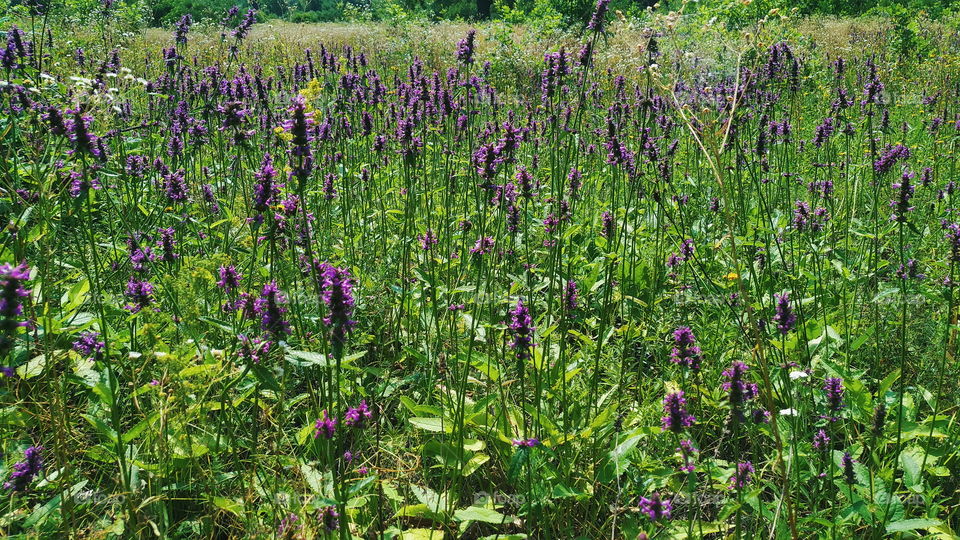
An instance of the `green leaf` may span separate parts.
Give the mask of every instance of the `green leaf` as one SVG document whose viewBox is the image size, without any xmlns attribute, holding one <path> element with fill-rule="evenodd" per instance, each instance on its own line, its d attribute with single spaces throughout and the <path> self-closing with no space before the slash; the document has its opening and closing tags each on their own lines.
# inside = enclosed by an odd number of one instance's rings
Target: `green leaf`
<svg viewBox="0 0 960 540">
<path fill-rule="evenodd" d="M 917 518 L 897 521 L 887 524 L 886 529 L 888 533 L 911 531 L 921 529 L 925 530 L 934 527 L 940 526 L 942 522 L 941 520 L 928 518 Z"/>
<path fill-rule="evenodd" d="M 910 447 L 901 452 L 900 457 L 901 464 L 903 468 L 903 475 L 906 486 L 918 493 L 922 492 L 922 484 L 921 463 L 923 458 L 921 449 L 914 447 Z"/>
<path fill-rule="evenodd" d="M 211 502 L 217 507 L 228 512 L 233 514 L 238 517 L 242 515 L 244 507 L 242 502 L 222 497 L 212 497 Z"/>
<path fill-rule="evenodd" d="M 444 424 L 443 420 L 440 418 L 412 417 L 409 420 L 410 424 L 420 429 L 433 432 L 443 432 L 452 433 L 452 426 Z"/>
<path fill-rule="evenodd" d="M 286 360 L 289 362 L 300 367 L 314 366 L 321 367 L 330 367 L 332 365 L 332 360 L 325 355 L 320 353 L 306 351 L 292 350 L 287 350 Z"/>
<path fill-rule="evenodd" d="M 41 375 L 46 365 L 46 356 L 42 354 L 41 355 L 34 357 L 25 364 L 17 368 L 16 372 L 21 379 L 30 379 Z"/>
<path fill-rule="evenodd" d="M 609 453 L 609 458 L 614 467 L 615 475 L 618 476 L 625 472 L 630 463 L 629 457 L 635 448 L 640 439 L 642 438 L 643 434 L 637 434 L 628 438 L 622 442 Z"/>
<path fill-rule="evenodd" d="M 12 406 L 0 410 L 0 425 L 5 426 L 14 426 L 25 427 L 34 423 L 34 417 Z"/>
<path fill-rule="evenodd" d="M 411 483 L 410 488 L 415 497 L 432 511 L 438 511 L 442 512 L 447 506 L 446 495 L 438 494 L 429 488 L 419 486 Z"/>
<path fill-rule="evenodd" d="M 302 464 L 300 468 L 305 480 L 312 491 L 316 494 L 322 496 L 324 495 L 323 478 L 322 474 L 308 464 Z"/>
<path fill-rule="evenodd" d="M 348 491 L 348 495 L 352 497 L 356 496 L 360 494 L 376 480 L 378 476 L 370 474 L 361 479 L 361 480 L 351 485 Z"/>
<path fill-rule="evenodd" d="M 64 310 L 68 312 L 72 312 L 82 305 L 86 301 L 90 287 L 89 280 L 85 279 L 75 284 L 74 284 L 61 300 L 64 304 Z"/>
<path fill-rule="evenodd" d="M 457 450 L 450 445 L 436 440 L 431 440 L 424 444 L 423 450 L 423 454 L 425 458 L 431 457 L 436 459 L 442 465 L 446 467 L 451 467 L 458 468 L 460 464 L 459 456 Z"/>
<path fill-rule="evenodd" d="M 110 442 L 116 444 L 117 440 L 118 440 L 116 432 L 107 424 L 104 421 L 89 414 L 81 414 L 82 417 L 102 435 Z"/>
<path fill-rule="evenodd" d="M 59 507 L 62 499 L 62 494 L 58 494 L 42 506 L 39 507 L 24 521 L 22 526 L 23 530 L 30 530 L 41 521 L 44 519 L 57 508 Z M 74 498 L 81 492 L 88 482 L 87 480 L 83 480 L 73 486 L 68 490 L 67 495 L 70 498 Z"/>
<path fill-rule="evenodd" d="M 506 516 L 494 510 L 475 506 L 471 506 L 464 509 L 459 509 L 455 511 L 454 516 L 459 521 L 476 521 L 494 524 L 504 524 L 508 519 Z"/>
<path fill-rule="evenodd" d="M 309 423 L 299 430 L 296 437 L 298 444 L 302 445 L 306 443 L 310 437 L 315 431 L 315 424 Z"/>
<path fill-rule="evenodd" d="M 419 528 L 415 529 L 403 530 L 397 540 L 442 540 L 445 538 L 444 531 L 428 529 Z"/>
<path fill-rule="evenodd" d="M 461 475 L 465 477 L 469 476 L 475 472 L 491 458 L 485 454 L 476 454 L 470 458 L 461 471 Z"/>
<path fill-rule="evenodd" d="M 129 430 L 123 435 L 123 442 L 126 444 L 137 438 L 146 428 L 158 418 L 160 414 L 159 412 L 153 412 L 146 418 Z"/>
<path fill-rule="evenodd" d="M 214 364 L 204 364 L 186 367 L 179 372 L 180 378 L 188 378 L 194 376 L 208 373 L 217 370 L 220 366 L 219 362 Z"/>
</svg>

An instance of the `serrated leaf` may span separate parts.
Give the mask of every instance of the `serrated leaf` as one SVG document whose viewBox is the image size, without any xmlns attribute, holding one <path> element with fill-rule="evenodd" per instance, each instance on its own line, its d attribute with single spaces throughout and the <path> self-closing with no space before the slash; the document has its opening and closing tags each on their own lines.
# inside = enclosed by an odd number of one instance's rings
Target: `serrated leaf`
<svg viewBox="0 0 960 540">
<path fill-rule="evenodd" d="M 922 451 L 916 447 L 910 447 L 901 452 L 900 456 L 900 460 L 903 470 L 903 475 L 904 481 L 907 487 L 916 492 L 921 492 L 923 483 L 922 478 L 921 471 Z"/>
<path fill-rule="evenodd" d="M 288 362 L 301 367 L 311 366 L 322 367 L 331 367 L 333 361 L 323 354 L 314 352 L 294 350 L 287 350 L 287 354 L 286 358 Z"/>
<path fill-rule="evenodd" d="M 485 454 L 474 454 L 464 466 L 460 474 L 464 477 L 469 476 L 475 472 L 491 458 Z"/>
<path fill-rule="evenodd" d="M 307 464 L 302 464 L 300 467 L 301 471 L 307 484 L 316 495 L 324 496 L 323 479 L 323 475 L 311 466 Z"/>
<path fill-rule="evenodd" d="M 17 368 L 16 372 L 19 377 L 23 379 L 30 379 L 41 375 L 46 365 L 46 356 L 42 354 L 41 355 L 34 357 L 25 364 Z"/>
<path fill-rule="evenodd" d="M 442 494 L 438 494 L 429 488 L 420 486 L 412 483 L 410 486 L 411 491 L 418 500 L 433 511 L 444 511 L 447 506 L 446 496 Z"/>
<path fill-rule="evenodd" d="M 941 520 L 928 518 L 916 518 L 897 521 L 887 524 L 886 529 L 888 533 L 902 532 L 916 530 L 920 529 L 925 530 L 930 528 L 939 526 L 943 523 Z"/>
<path fill-rule="evenodd" d="M 476 521 L 494 524 L 502 524 L 508 520 L 507 516 L 491 509 L 474 506 L 471 506 L 464 509 L 459 509 L 455 511 L 454 515 L 457 520 L 462 521 Z"/>
<path fill-rule="evenodd" d="M 411 417 L 408 422 L 415 427 L 428 431 L 435 432 L 445 432 L 449 433 L 452 432 L 452 426 L 448 425 L 445 425 L 441 418 Z"/>
</svg>

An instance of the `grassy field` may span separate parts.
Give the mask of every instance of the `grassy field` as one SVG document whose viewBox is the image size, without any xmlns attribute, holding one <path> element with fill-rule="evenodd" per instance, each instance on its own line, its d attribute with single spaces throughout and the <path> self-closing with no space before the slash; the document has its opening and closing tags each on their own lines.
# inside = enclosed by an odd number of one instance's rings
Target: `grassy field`
<svg viewBox="0 0 960 540">
<path fill-rule="evenodd" d="M 0 352 L 0 534 L 14 538 L 918 538 L 958 539 L 957 317 L 960 252 L 956 155 L 960 141 L 960 32 L 949 24 L 927 21 L 909 30 L 884 19 L 791 19 L 775 13 L 739 31 L 674 13 L 653 14 L 642 22 L 608 12 L 602 0 L 585 28 L 563 31 L 500 23 L 257 25 L 251 12 L 227 13 L 220 25 L 182 20 L 173 28 L 124 33 L 108 20 L 18 20 L 0 48 Z"/>
</svg>

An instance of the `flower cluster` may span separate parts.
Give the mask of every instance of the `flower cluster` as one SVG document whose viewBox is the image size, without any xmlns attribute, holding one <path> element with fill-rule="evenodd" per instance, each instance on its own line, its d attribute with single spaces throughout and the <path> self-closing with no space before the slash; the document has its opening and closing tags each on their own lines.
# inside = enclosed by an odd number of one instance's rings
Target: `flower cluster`
<svg viewBox="0 0 960 540">
<path fill-rule="evenodd" d="M 29 297 L 31 291 L 24 287 L 25 282 L 29 280 L 29 266 L 24 262 L 16 266 L 8 264 L 0 265 L 0 354 L 6 352 L 13 345 L 13 336 L 17 328 L 28 325 L 27 323 L 19 320 L 23 313 L 23 299 Z"/>
<path fill-rule="evenodd" d="M 275 282 L 272 281 L 264 285 L 260 297 L 254 302 L 253 310 L 261 319 L 260 328 L 277 340 L 281 340 L 284 336 L 291 333 L 290 323 L 285 318 L 287 300 Z"/>
<path fill-rule="evenodd" d="M 532 325 L 532 318 L 528 308 L 524 305 L 522 300 L 518 300 L 515 308 L 511 312 L 511 321 L 509 328 L 513 338 L 509 346 L 515 350 L 516 358 L 521 361 L 530 358 L 531 352 L 534 345 L 533 340 L 534 327 Z"/>
<path fill-rule="evenodd" d="M 741 489 L 747 486 L 752 481 L 752 476 L 755 471 L 753 464 L 749 461 L 738 463 L 734 474 L 731 476 L 729 488 L 732 489 Z"/>
<path fill-rule="evenodd" d="M 776 311 L 773 320 L 776 322 L 778 331 L 783 335 L 788 334 L 793 328 L 796 323 L 797 319 L 790 304 L 789 293 L 785 293 L 776 295 Z"/>
<path fill-rule="evenodd" d="M 31 446 L 25 450 L 23 461 L 15 463 L 12 472 L 8 481 L 4 483 L 4 489 L 10 490 L 16 492 L 23 492 L 40 472 L 43 466 L 43 462 L 41 454 L 43 447 L 35 446 Z"/>
<path fill-rule="evenodd" d="M 695 423 L 696 419 L 693 415 L 689 414 L 686 409 L 686 400 L 682 391 L 668 393 L 663 400 L 663 406 L 665 415 L 662 419 L 663 429 L 669 431 L 676 433 L 681 433 L 686 428 L 691 426 Z"/>
<path fill-rule="evenodd" d="M 662 519 L 668 520 L 671 518 L 672 506 L 672 502 L 668 499 L 662 499 L 659 493 L 654 493 L 649 497 L 641 497 L 639 503 L 640 511 L 646 515 L 652 521 L 658 521 Z"/>
<path fill-rule="evenodd" d="M 686 326 L 681 326 L 674 330 L 673 334 L 674 342 L 674 346 L 671 353 L 671 361 L 689 368 L 693 371 L 699 371 L 701 362 L 701 351 L 700 347 L 696 345 L 696 338 L 692 330 Z"/>
<path fill-rule="evenodd" d="M 843 409 L 843 397 L 844 393 L 843 380 L 835 377 L 829 377 L 825 379 L 823 388 L 825 392 L 828 414 L 824 417 L 832 422 L 838 419 L 836 415 Z"/>
<path fill-rule="evenodd" d="M 353 296 L 353 280 L 348 269 L 327 264 L 323 267 L 322 276 L 322 298 L 328 309 L 328 314 L 324 319 L 324 324 L 332 328 L 331 340 L 335 346 L 343 346 L 346 334 L 356 325 L 356 321 L 351 319 L 355 302 Z"/>
<path fill-rule="evenodd" d="M 365 422 L 372 418 L 372 413 L 369 409 L 365 400 L 362 400 L 358 406 L 358 407 L 348 409 L 344 416 L 344 425 L 350 427 L 355 427 L 359 428 L 363 426 Z"/>
<path fill-rule="evenodd" d="M 100 338 L 100 333 L 95 331 L 88 331 L 80 334 L 77 340 L 73 342 L 73 350 L 82 355 L 88 357 L 97 357 L 104 349 L 106 345 Z"/>
<path fill-rule="evenodd" d="M 327 439 L 332 439 L 334 436 L 336 431 L 337 419 L 329 416 L 327 410 L 322 410 L 322 417 L 316 421 L 314 437 L 316 438 L 322 435 Z"/>
</svg>

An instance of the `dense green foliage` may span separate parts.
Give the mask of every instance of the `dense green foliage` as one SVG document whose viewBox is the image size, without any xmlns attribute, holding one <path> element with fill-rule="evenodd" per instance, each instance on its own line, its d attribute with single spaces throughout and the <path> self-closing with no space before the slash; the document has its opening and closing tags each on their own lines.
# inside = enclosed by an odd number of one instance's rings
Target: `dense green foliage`
<svg viewBox="0 0 960 540">
<path fill-rule="evenodd" d="M 404 21 L 412 18 L 426 20 L 469 20 L 503 19 L 514 22 L 538 24 L 545 18 L 556 18 L 565 26 L 580 27 L 588 19 L 596 2 L 592 0 L 267 0 L 252 2 L 244 0 L 118 0 L 115 5 L 125 12 L 124 16 L 139 17 L 140 23 L 154 25 L 169 25 L 187 13 L 197 20 L 216 20 L 231 6 L 256 7 L 262 18 L 282 18 L 295 22 L 376 21 Z M 715 0 L 693 3 L 665 0 L 612 0 L 610 9 L 632 17 L 643 17 L 647 9 L 655 7 L 662 12 L 682 9 L 705 20 L 715 18 L 736 24 L 757 20 L 774 8 L 803 15 L 859 16 L 869 14 L 912 17 L 920 11 L 936 18 L 955 10 L 957 0 L 803 0 L 789 2 L 782 0 Z M 23 7 L 39 2 L 64 15 L 86 17 L 101 10 L 102 0 L 0 0 L 0 6 Z"/>
<path fill-rule="evenodd" d="M 647 14 L 643 22 L 600 10 L 571 32 L 550 5 L 539 3 L 537 23 L 427 24 L 393 4 L 393 24 L 258 24 L 255 11 L 215 13 L 202 26 L 183 16 L 170 30 L 135 32 L 131 6 L 90 6 L 86 16 L 11 14 L 0 52 L 0 274 L 0 536 L 16 538 L 445 538 L 515 540 L 526 538 L 958 538 L 960 319 L 960 32 L 947 16 L 940 23 L 914 13 L 890 19 L 727 18 L 708 25 L 699 15 Z"/>
</svg>

